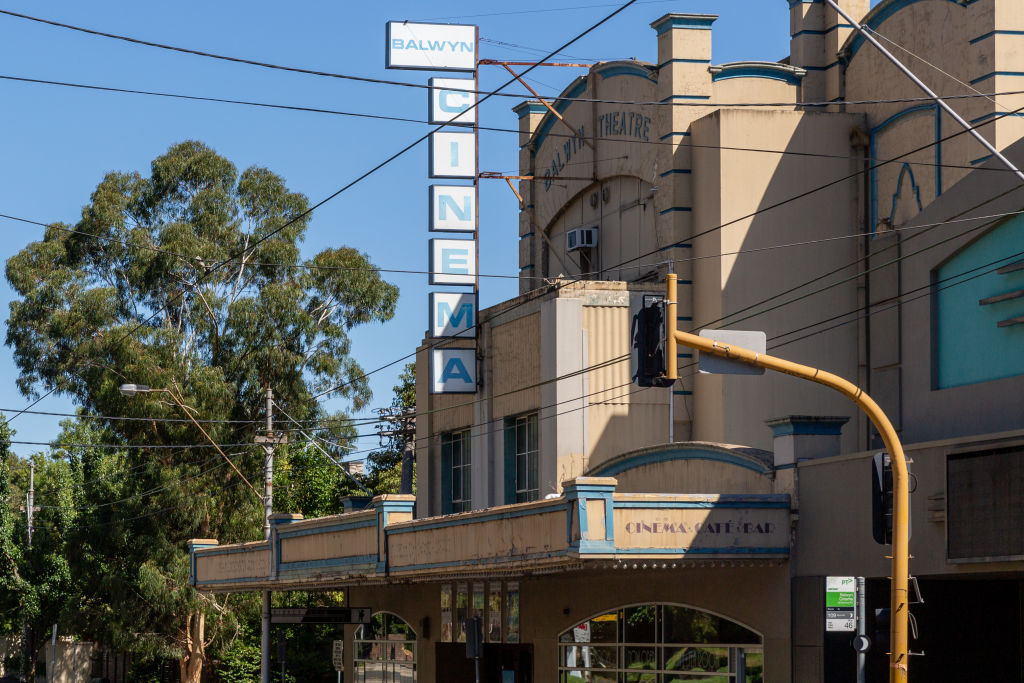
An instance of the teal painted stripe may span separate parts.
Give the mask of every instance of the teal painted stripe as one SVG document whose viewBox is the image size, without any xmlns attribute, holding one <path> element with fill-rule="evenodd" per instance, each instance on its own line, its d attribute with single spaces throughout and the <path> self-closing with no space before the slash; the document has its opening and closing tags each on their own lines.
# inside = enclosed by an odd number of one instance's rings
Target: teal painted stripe
<svg viewBox="0 0 1024 683">
<path fill-rule="evenodd" d="M 669 64 L 674 63 L 708 64 L 712 63 L 710 59 L 690 59 L 676 58 L 674 59 L 670 59 L 658 65 L 657 68 L 660 69 Z"/>
<path fill-rule="evenodd" d="M 672 95 L 660 101 L 662 103 L 668 102 L 672 100 L 698 100 L 703 101 L 710 100 L 712 96 L 696 95 Z"/>
<path fill-rule="evenodd" d="M 699 509 L 790 509 L 790 501 L 780 499 L 754 500 L 682 501 L 681 500 L 615 501 L 614 505 L 615 509 L 629 508 L 633 509 L 654 508 Z"/>
<path fill-rule="evenodd" d="M 788 464 L 776 465 L 775 470 L 777 471 L 796 468 L 798 464 L 794 463 L 786 463 Z"/>
<path fill-rule="evenodd" d="M 968 44 L 975 44 L 994 35 L 1009 35 L 1024 36 L 1024 31 L 1018 30 L 994 30 L 970 40 Z"/>
<path fill-rule="evenodd" d="M 344 567 L 361 566 L 376 567 L 379 557 L 375 554 L 341 558 L 329 558 L 317 560 L 290 562 L 278 564 L 278 572 L 299 571 L 305 569 L 336 567 Z"/>
<path fill-rule="evenodd" d="M 692 248 L 692 245 L 690 243 L 686 243 L 680 242 L 663 247 L 658 250 L 659 252 L 668 250 L 676 248 Z"/>
<path fill-rule="evenodd" d="M 1017 77 L 1024 76 L 1024 72 L 1016 71 L 993 71 L 970 81 L 971 86 L 975 84 L 990 78 L 997 76 L 1010 76 Z"/>
<path fill-rule="evenodd" d="M 824 0 L 788 0 L 789 7 L 793 8 L 798 5 L 803 4 L 822 4 Z"/>
<path fill-rule="evenodd" d="M 677 358 L 692 358 L 694 354 L 687 352 L 678 352 L 677 354 Z"/>
<path fill-rule="evenodd" d="M 376 527 L 377 523 L 376 515 L 372 519 L 357 522 L 345 523 L 300 530 L 294 531 L 279 530 L 278 537 L 281 539 L 291 538 L 323 533 L 328 533 L 349 530 L 371 527 Z"/>
<path fill-rule="evenodd" d="M 201 549 L 205 551 L 201 553 L 197 552 L 194 554 L 198 557 L 207 557 L 217 555 L 222 555 L 247 552 L 263 551 L 269 549 L 269 545 L 265 547 L 244 547 L 246 548 L 230 547 L 219 548 L 216 546 L 207 546 Z M 216 550 L 207 550 L 211 548 L 216 548 Z"/>
<path fill-rule="evenodd" d="M 825 66 L 807 66 L 801 67 L 808 71 L 820 71 L 818 72 L 826 71 L 840 65 L 841 62 L 837 61 Z"/>
<path fill-rule="evenodd" d="M 510 519 L 520 517 L 557 512 L 563 512 L 565 508 L 565 501 L 555 500 L 551 504 L 526 510 L 517 510 L 473 516 L 464 518 L 456 518 L 430 523 L 418 524 L 414 526 L 386 530 L 388 534 L 406 533 L 438 528 L 460 526 L 482 522 Z"/>
<path fill-rule="evenodd" d="M 970 161 L 970 165 L 977 165 L 985 163 L 994 156 L 990 154 Z"/>
<path fill-rule="evenodd" d="M 535 234 L 534 230 L 530 232 L 525 234 L 521 236 L 520 235 L 520 240 L 535 236 Z"/>
<path fill-rule="evenodd" d="M 692 321 L 692 317 L 688 316 L 677 316 L 677 321 L 681 321 L 690 322 Z"/>
<path fill-rule="evenodd" d="M 660 177 L 665 177 L 671 174 L 692 174 L 692 169 L 671 169 L 660 174 Z"/>
<path fill-rule="evenodd" d="M 972 125 L 985 120 L 996 117 L 1024 117 L 1024 113 L 1012 112 L 1008 113 L 996 112 L 991 112 L 980 117 L 971 120 L 970 122 Z"/>
<path fill-rule="evenodd" d="M 528 269 L 532 269 L 535 267 L 534 264 L 530 264 L 520 267 L 520 272 L 521 272 Z"/>
<path fill-rule="evenodd" d="M 689 448 L 685 449 L 677 449 L 647 453 L 623 459 L 597 468 L 590 476 L 614 476 L 624 471 L 646 465 L 679 460 L 707 460 L 727 463 L 755 471 L 761 474 L 767 474 L 771 469 L 763 463 L 747 456 L 710 450 Z"/>
<path fill-rule="evenodd" d="M 662 141 L 672 136 L 676 136 L 687 137 L 691 136 L 691 133 L 687 132 L 670 132 L 660 137 L 658 141 Z"/>
<path fill-rule="evenodd" d="M 260 581 L 267 581 L 271 580 L 269 576 L 265 576 L 263 577 L 252 577 L 211 580 L 206 580 L 198 582 L 193 585 L 200 586 L 204 586 L 218 584 L 243 583 L 250 583 Z"/>
<path fill-rule="evenodd" d="M 808 29 L 799 31 L 791 35 L 791 38 L 795 38 L 801 35 L 809 34 L 810 35 L 826 35 L 831 32 L 841 28 L 848 29 L 854 29 L 853 25 L 844 23 L 840 24 L 837 24 L 825 30 L 812 30 Z"/>
<path fill-rule="evenodd" d="M 695 555 L 789 555 L 789 547 L 735 548 L 685 548 L 681 547 L 676 549 L 670 548 L 616 548 L 616 554 L 672 554 Z"/>
<path fill-rule="evenodd" d="M 692 391 L 688 390 L 673 390 L 673 394 L 675 395 L 686 396 L 692 395 Z"/>
<path fill-rule="evenodd" d="M 683 212 L 692 212 L 692 207 L 671 207 L 666 209 L 659 212 L 659 215 L 665 215 L 669 213 L 678 211 Z"/>
<path fill-rule="evenodd" d="M 678 17 L 667 16 L 662 22 L 652 25 L 658 36 L 674 28 L 704 30 L 711 30 L 711 26 L 718 16 L 706 15 L 704 16 L 696 16 Z"/>
<path fill-rule="evenodd" d="M 597 71 L 601 76 L 603 80 L 611 77 L 622 76 L 633 76 L 647 78 L 652 74 L 646 68 L 636 65 L 619 65 L 610 67 Z"/>
</svg>

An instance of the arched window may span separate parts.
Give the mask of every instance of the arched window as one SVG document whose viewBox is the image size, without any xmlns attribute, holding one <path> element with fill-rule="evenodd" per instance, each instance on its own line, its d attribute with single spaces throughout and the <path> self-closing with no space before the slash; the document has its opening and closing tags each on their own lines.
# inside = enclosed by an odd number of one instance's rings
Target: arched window
<svg viewBox="0 0 1024 683">
<path fill-rule="evenodd" d="M 714 614 L 678 605 L 666 604 L 648 604 L 624 607 L 590 618 L 559 636 L 559 682 L 567 683 L 761 683 L 763 670 L 762 639 L 758 634 L 734 622 Z"/>
<path fill-rule="evenodd" d="M 416 633 L 407 623 L 397 616 L 386 612 L 381 612 L 374 615 L 369 625 L 362 625 L 357 628 L 354 635 L 354 657 L 355 679 L 358 683 L 414 683 L 416 679 Z"/>
</svg>

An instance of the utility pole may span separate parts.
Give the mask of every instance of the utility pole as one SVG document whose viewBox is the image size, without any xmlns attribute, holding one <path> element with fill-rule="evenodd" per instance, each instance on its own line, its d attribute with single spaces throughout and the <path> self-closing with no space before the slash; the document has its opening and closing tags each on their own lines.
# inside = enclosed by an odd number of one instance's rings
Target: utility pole
<svg viewBox="0 0 1024 683">
<path fill-rule="evenodd" d="M 265 456 L 264 461 L 264 492 L 263 496 L 264 510 L 264 540 L 270 541 L 271 533 L 270 517 L 272 513 L 273 503 L 273 462 L 275 445 L 287 443 L 287 438 L 285 434 L 277 435 L 273 434 L 273 392 L 269 386 L 266 390 L 266 434 L 255 436 L 255 442 L 263 447 Z M 262 595 L 261 619 L 262 623 L 261 644 L 261 683 L 270 683 L 270 658 L 271 594 L 270 590 L 263 590 Z"/>
<path fill-rule="evenodd" d="M 34 463 L 30 461 L 29 465 L 30 473 L 29 489 L 27 493 L 25 510 L 27 518 L 27 555 L 31 555 L 33 528 L 34 512 L 40 510 L 34 504 Z M 22 666 L 23 674 L 27 677 L 31 669 L 30 660 L 34 649 L 32 629 L 28 621 L 24 619 L 22 640 L 23 652 L 23 661 Z"/>
</svg>

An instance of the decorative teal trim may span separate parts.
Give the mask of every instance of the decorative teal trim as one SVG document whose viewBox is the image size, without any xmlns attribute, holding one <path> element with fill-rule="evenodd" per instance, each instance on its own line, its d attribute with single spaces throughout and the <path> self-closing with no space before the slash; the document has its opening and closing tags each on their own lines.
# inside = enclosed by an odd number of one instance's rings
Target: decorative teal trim
<svg viewBox="0 0 1024 683">
<path fill-rule="evenodd" d="M 326 558 L 317 560 L 299 561 L 286 563 L 282 562 L 278 564 L 278 573 L 293 571 L 300 571 L 306 569 L 333 567 L 338 567 L 365 566 L 369 568 L 376 568 L 378 559 L 376 555 L 371 554 L 369 555 L 363 555 L 347 557 Z"/>
<path fill-rule="evenodd" d="M 969 44 L 973 45 L 987 38 L 997 35 L 1009 35 L 1024 36 L 1024 31 L 1018 30 L 994 30 L 970 40 Z"/>
<path fill-rule="evenodd" d="M 204 586 L 218 584 L 249 583 L 261 581 L 266 581 L 270 580 L 269 577 L 244 577 L 242 578 L 218 579 L 206 580 L 198 584 L 192 584 L 198 586 Z"/>
<path fill-rule="evenodd" d="M 673 394 L 675 395 L 686 396 L 692 395 L 693 392 L 689 390 L 673 390 Z"/>
<path fill-rule="evenodd" d="M 790 509 L 790 501 L 787 496 L 784 500 L 768 493 L 770 499 L 751 501 L 749 496 L 744 496 L 742 500 L 694 501 L 667 500 L 661 501 L 616 501 L 615 508 L 620 509 L 629 508 L 633 509 L 660 508 L 687 509 Z"/>
<path fill-rule="evenodd" d="M 812 71 L 821 72 L 826 71 L 840 65 L 841 63 L 840 61 L 836 61 L 824 66 L 806 66 L 800 67 L 807 71 Z"/>
<path fill-rule="evenodd" d="M 787 547 L 733 548 L 708 548 L 698 547 L 682 548 L 616 548 L 616 554 L 645 554 L 672 555 L 676 554 L 683 555 L 788 555 L 791 550 Z"/>
<path fill-rule="evenodd" d="M 698 447 L 676 447 L 664 450 L 651 452 L 642 452 L 636 455 L 624 457 L 599 466 L 596 470 L 589 472 L 587 476 L 615 476 L 625 471 L 646 465 L 681 460 L 709 460 L 738 466 L 762 474 L 767 474 L 771 471 L 770 467 L 750 456 Z"/>
<path fill-rule="evenodd" d="M 692 169 L 671 169 L 660 174 L 660 177 L 665 177 L 671 174 L 692 174 Z"/>
<path fill-rule="evenodd" d="M 520 240 L 528 238 L 535 236 L 535 233 L 536 232 L 532 231 L 530 232 L 520 236 Z"/>
<path fill-rule="evenodd" d="M 796 468 L 798 463 L 788 463 L 775 466 L 775 470 L 778 471 Z"/>
<path fill-rule="evenodd" d="M 902 166 L 898 177 L 896 189 L 891 198 L 891 205 L 889 217 L 890 222 L 894 219 L 895 215 L 897 201 L 902 192 L 902 187 L 905 176 L 909 176 L 910 178 L 912 197 L 915 201 L 919 212 L 923 210 L 923 207 L 920 196 L 920 189 L 916 182 L 912 169 L 909 163 L 905 162 Z"/>
<path fill-rule="evenodd" d="M 691 136 L 691 132 L 670 132 L 660 137 L 658 141 L 663 141 L 668 138 L 672 136 L 676 136 L 687 137 Z"/>
<path fill-rule="evenodd" d="M 217 550 L 201 553 L 204 557 L 258 551 L 269 549 L 269 545 L 264 548 L 251 546 L 247 547 L 216 546 L 209 545 L 205 546 L 197 546 L 197 548 L 217 548 Z"/>
<path fill-rule="evenodd" d="M 979 165 L 984 163 L 991 159 L 994 155 L 990 154 L 970 161 L 969 164 L 972 165 Z"/>
<path fill-rule="evenodd" d="M 585 89 L 587 82 L 585 76 L 580 76 L 575 84 L 571 84 L 565 93 L 554 100 L 553 108 L 560 114 L 564 114 L 565 111 L 572 103 L 573 98 L 579 97 Z M 557 120 L 549 111 L 545 116 L 538 127 L 533 140 L 535 146 L 539 149 Z"/>
<path fill-rule="evenodd" d="M 657 65 L 657 68 L 660 69 L 669 64 L 674 63 L 705 64 L 711 64 L 711 59 L 692 59 L 674 58 Z"/>
<path fill-rule="evenodd" d="M 533 269 L 535 266 L 534 264 L 529 264 L 524 266 L 520 267 L 519 271 L 522 272 L 525 270 L 529 269 Z"/>
<path fill-rule="evenodd" d="M 991 112 L 980 117 L 971 120 L 970 123 L 973 125 L 991 118 L 1000 117 L 998 118 L 1009 117 L 1024 117 L 1024 113 L 1018 112 L 1011 112 L 1007 113 L 1001 112 Z"/>
<path fill-rule="evenodd" d="M 861 22 L 862 26 L 872 29 L 876 29 L 889 18 L 899 11 L 922 0 L 892 0 L 888 2 L 883 2 L 870 11 Z M 859 49 L 866 41 L 862 34 L 858 32 L 851 36 L 851 40 L 847 41 L 848 48 L 844 48 L 847 53 L 847 62 L 851 61 Z M 969 5 L 975 0 L 946 0 L 953 4 L 961 6 Z"/>
<path fill-rule="evenodd" d="M 694 14 L 667 14 L 650 24 L 659 36 L 668 31 L 674 29 L 684 29 L 711 30 L 713 22 L 719 17 L 716 15 Z"/>
<path fill-rule="evenodd" d="M 676 248 L 692 248 L 692 245 L 689 243 L 679 242 L 663 247 L 658 250 L 660 252 L 665 251 Z"/>
<path fill-rule="evenodd" d="M 548 111 L 546 107 L 542 103 L 533 101 L 525 101 L 512 108 L 512 111 L 516 113 L 519 119 L 521 119 L 532 114 L 542 114 Z"/>
<path fill-rule="evenodd" d="M 788 0 L 789 8 L 791 9 L 801 4 L 822 4 L 824 0 Z"/>
<path fill-rule="evenodd" d="M 712 72 L 712 82 L 716 82 L 736 78 L 757 78 L 781 81 L 791 85 L 799 85 L 803 76 L 802 72 L 794 72 L 791 68 L 784 65 L 739 64 L 733 65 L 726 64 L 716 68 L 717 72 Z"/>
<path fill-rule="evenodd" d="M 670 207 L 666 209 L 659 212 L 659 215 L 665 215 L 671 212 L 677 212 L 675 211 L 684 212 L 692 212 L 692 207 Z"/>
<path fill-rule="evenodd" d="M 692 358 L 693 354 L 689 352 L 677 352 L 677 358 Z"/>
<path fill-rule="evenodd" d="M 677 321 L 682 322 L 692 322 L 692 317 L 690 316 L 677 316 Z"/>
<path fill-rule="evenodd" d="M 990 78 L 998 76 L 1004 76 L 1017 77 L 1024 76 L 1024 72 L 1016 71 L 994 71 L 969 81 L 970 85 L 973 85 Z"/>
<path fill-rule="evenodd" d="M 604 79 L 620 76 L 630 76 L 639 77 L 650 80 L 653 73 L 649 69 L 639 64 L 633 63 L 616 63 L 603 68 L 598 67 L 592 70 L 600 75 Z"/>
<path fill-rule="evenodd" d="M 377 523 L 376 517 L 356 522 L 342 523 L 333 525 L 316 527 L 308 529 L 302 529 L 294 531 L 290 531 L 282 529 L 278 533 L 279 538 L 284 539 L 304 536 L 322 533 L 328 533 L 370 527 L 376 527 Z"/>
<path fill-rule="evenodd" d="M 663 103 L 668 102 L 674 100 L 696 100 L 703 101 L 710 100 L 712 96 L 698 95 L 672 95 L 661 100 L 660 102 Z"/>
<path fill-rule="evenodd" d="M 418 524 L 400 528 L 394 528 L 386 530 L 388 535 L 414 532 L 432 529 L 459 526 L 489 521 L 504 520 L 520 517 L 530 516 L 560 511 L 564 509 L 565 501 L 555 499 L 551 504 L 523 510 L 514 510 L 480 515 L 464 516 L 460 515 L 447 519 L 443 518 L 436 522 Z"/>
<path fill-rule="evenodd" d="M 930 112 L 937 120 L 935 126 L 936 135 L 935 142 L 935 154 L 936 164 L 941 163 L 941 146 L 940 142 L 941 122 L 940 110 L 937 104 L 922 104 L 913 106 L 891 115 L 869 131 L 869 139 L 870 159 L 878 158 L 877 149 L 877 135 L 886 128 L 903 117 L 920 113 Z M 878 210 L 877 177 L 877 165 L 872 165 L 869 171 L 870 217 L 870 233 L 874 234 L 877 226 Z M 939 182 L 937 186 L 941 188 L 941 176 L 936 176 Z"/>
<path fill-rule="evenodd" d="M 824 30 L 815 30 L 807 29 L 791 34 L 791 39 L 807 34 L 812 35 L 825 35 L 841 28 L 848 29 L 853 29 L 854 25 L 843 23 L 841 23 Z"/>
</svg>

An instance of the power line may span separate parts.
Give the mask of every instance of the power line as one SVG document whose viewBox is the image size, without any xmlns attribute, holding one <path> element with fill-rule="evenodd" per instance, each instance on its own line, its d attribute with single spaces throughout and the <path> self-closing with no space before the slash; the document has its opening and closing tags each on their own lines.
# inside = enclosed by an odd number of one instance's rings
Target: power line
<svg viewBox="0 0 1024 683">
<path fill-rule="evenodd" d="M 239 255 L 251 250 L 298 221 L 303 219 L 318 208 L 401 156 L 427 139 L 435 132 L 443 128 L 447 125 L 442 123 L 404 147 L 324 199 L 305 210 L 282 225 L 224 261 L 214 264 L 199 278 L 199 282 L 205 280 L 208 276 Z M 558 49 L 563 49 L 610 20 L 638 0 L 628 0 L 626 3 L 576 36 Z M 475 109 L 496 93 L 515 82 L 517 78 L 511 78 L 495 90 L 474 102 L 467 110 Z M 159 315 L 158 311 L 135 326 L 114 343 L 118 345 Z M 56 385 L 27 407 L 30 408 L 57 390 Z M 0 9 L 0 14 L 9 14 L 26 18 L 33 18 Z M 537 67 L 535 65 L 524 70 L 520 76 L 526 74 Z M 20 414 L 19 412 L 7 421 L 15 420 Z"/>
</svg>

